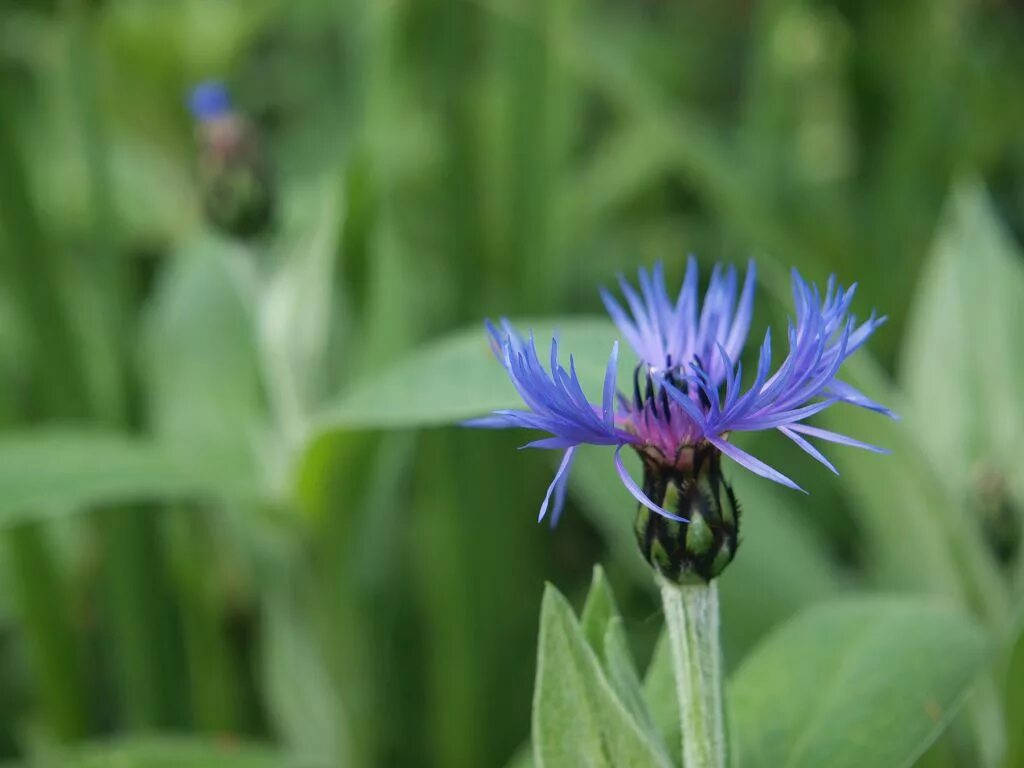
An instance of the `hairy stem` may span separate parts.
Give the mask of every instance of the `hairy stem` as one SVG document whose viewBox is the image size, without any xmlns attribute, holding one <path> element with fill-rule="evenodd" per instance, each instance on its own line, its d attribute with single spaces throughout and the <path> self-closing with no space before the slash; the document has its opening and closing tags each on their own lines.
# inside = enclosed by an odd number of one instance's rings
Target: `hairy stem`
<svg viewBox="0 0 1024 768">
<path fill-rule="evenodd" d="M 671 645 L 682 736 L 683 768 L 726 768 L 726 742 L 724 716 L 722 660 L 719 639 L 719 610 L 716 583 L 678 585 L 659 578 L 659 583 Z"/>
</svg>

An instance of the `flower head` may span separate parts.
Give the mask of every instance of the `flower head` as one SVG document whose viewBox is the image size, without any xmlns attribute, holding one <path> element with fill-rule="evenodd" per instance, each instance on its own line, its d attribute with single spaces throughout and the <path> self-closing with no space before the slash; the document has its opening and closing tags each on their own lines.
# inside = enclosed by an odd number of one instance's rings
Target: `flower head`
<svg viewBox="0 0 1024 768">
<path fill-rule="evenodd" d="M 229 93 L 226 87 L 221 81 L 203 81 L 191 89 L 188 98 L 188 106 L 194 118 L 200 121 L 214 120 L 230 116 L 233 110 Z"/>
<path fill-rule="evenodd" d="M 195 130 L 198 143 L 198 172 L 204 210 L 210 223 L 231 235 L 246 238 L 264 234 L 273 222 L 275 197 L 274 180 L 268 156 L 251 122 L 234 108 L 228 88 L 220 81 L 210 80 L 195 85 L 188 94 L 187 103 L 195 122 Z"/>
<path fill-rule="evenodd" d="M 522 427 L 546 432 L 547 436 L 529 443 L 528 447 L 564 450 L 563 460 L 541 506 L 541 519 L 552 506 L 552 520 L 557 522 L 575 449 L 582 444 L 614 446 L 617 473 L 645 514 L 653 512 L 667 523 L 686 524 L 675 536 L 690 534 L 695 513 L 706 523 L 711 515 L 717 548 L 724 518 L 720 503 L 723 487 L 731 508 L 736 503 L 719 470 L 721 454 L 757 474 L 797 490 L 799 486 L 777 470 L 729 442 L 731 433 L 775 429 L 835 473 L 835 469 L 808 437 L 884 453 L 880 448 L 805 423 L 808 418 L 842 401 L 890 415 L 890 411 L 837 378 L 839 368 L 886 319 L 873 315 L 859 325 L 849 311 L 856 286 L 844 290 L 830 277 L 824 295 L 792 271 L 795 314 L 788 327 L 788 354 L 774 370 L 771 333 L 765 332 L 752 381 L 744 390 L 740 356 L 751 325 L 755 268 L 751 262 L 741 286 L 735 269 L 714 268 L 702 303 L 699 299 L 697 264 L 691 256 L 683 283 L 675 301 L 669 297 L 660 263 L 651 272 L 639 269 L 639 292 L 624 279 L 619 279 L 624 305 L 606 290 L 601 294 L 611 318 L 639 358 L 629 395 L 616 392 L 618 343 L 613 344 L 599 403 L 587 399 L 570 355 L 568 370 L 560 363 L 557 339 L 552 340 L 547 369 L 538 355 L 533 337 L 524 340 L 506 320 L 500 328 L 488 323 L 493 349 L 526 405 L 526 410 L 503 410 L 468 424 L 494 428 Z M 637 451 L 644 465 L 644 488 L 639 487 L 626 470 L 620 453 L 626 445 Z M 734 554 L 737 519 L 724 537 Z M 717 512 L 702 507 L 705 495 L 714 495 Z"/>
</svg>

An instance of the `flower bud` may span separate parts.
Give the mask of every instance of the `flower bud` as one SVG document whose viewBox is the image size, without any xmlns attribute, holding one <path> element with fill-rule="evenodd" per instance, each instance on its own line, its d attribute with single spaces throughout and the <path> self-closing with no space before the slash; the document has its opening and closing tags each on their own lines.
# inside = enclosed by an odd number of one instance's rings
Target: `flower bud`
<svg viewBox="0 0 1024 768">
<path fill-rule="evenodd" d="M 209 82 L 196 86 L 190 97 L 190 107 L 196 120 L 196 133 L 198 144 L 198 172 L 204 211 L 210 223 L 226 233 L 243 238 L 258 236 L 266 231 L 272 222 L 274 207 L 273 181 L 268 158 L 252 124 L 233 108 L 226 89 L 221 83 Z"/>
<path fill-rule="evenodd" d="M 699 446 L 693 451 L 692 461 L 679 465 L 660 463 L 648 457 L 644 457 L 644 492 L 653 502 L 669 512 L 687 520 L 683 522 L 673 521 L 639 504 L 634 530 L 641 552 L 650 565 L 663 577 L 678 584 L 710 581 L 721 573 L 732 560 L 738 548 L 738 539 L 740 508 L 732 489 L 721 474 L 721 453 L 711 446 Z"/>
<path fill-rule="evenodd" d="M 1010 565 L 1016 561 L 1020 551 L 1022 536 L 1022 526 L 1021 511 L 1017 505 L 1003 475 L 996 470 L 988 470 L 980 473 L 976 480 L 972 502 L 973 510 L 992 553 L 1003 566 Z"/>
</svg>

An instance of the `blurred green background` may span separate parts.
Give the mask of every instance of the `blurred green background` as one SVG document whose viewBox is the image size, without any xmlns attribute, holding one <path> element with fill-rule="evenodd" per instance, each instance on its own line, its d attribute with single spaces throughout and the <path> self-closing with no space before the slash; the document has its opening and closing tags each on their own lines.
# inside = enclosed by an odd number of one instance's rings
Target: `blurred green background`
<svg viewBox="0 0 1024 768">
<path fill-rule="evenodd" d="M 662 625 L 652 586 L 630 536 L 633 506 L 603 454 L 578 466 L 570 505 L 557 531 L 534 523 L 552 468 L 551 454 L 515 451 L 525 437 L 436 426 L 472 411 L 471 371 L 421 358 L 395 372 L 415 347 L 462 327 L 492 377 L 482 317 L 600 314 L 597 286 L 661 258 L 674 286 L 691 251 L 703 262 L 759 260 L 758 326 L 784 318 L 787 268 L 861 284 L 855 310 L 891 316 L 849 378 L 906 416 L 899 424 L 842 410 L 823 422 L 895 450 L 890 460 L 834 448 L 839 481 L 773 436 L 752 438 L 752 448 L 813 492 L 805 499 L 745 475 L 735 478 L 746 509 L 743 550 L 722 580 L 726 658 L 732 668 L 768 630 L 807 605 L 858 589 L 935 591 L 968 607 L 996 636 L 992 678 L 923 761 L 932 766 L 1024 766 L 1024 649 L 1014 653 L 1021 606 L 1020 517 L 1024 499 L 1024 267 L 1013 233 L 1024 234 L 1024 9 L 1008 0 L 907 0 L 903 2 L 475 0 L 6 0 L 0 6 L 0 757 L 17 765 L 505 766 L 528 740 L 538 608 L 545 579 L 579 602 L 595 562 L 604 562 L 623 606 L 636 655 L 645 660 Z M 262 236 L 241 241 L 209 226 L 200 206 L 201 147 L 184 101 L 191 84 L 212 77 L 227 82 L 274 168 L 277 213 Z"/>
</svg>

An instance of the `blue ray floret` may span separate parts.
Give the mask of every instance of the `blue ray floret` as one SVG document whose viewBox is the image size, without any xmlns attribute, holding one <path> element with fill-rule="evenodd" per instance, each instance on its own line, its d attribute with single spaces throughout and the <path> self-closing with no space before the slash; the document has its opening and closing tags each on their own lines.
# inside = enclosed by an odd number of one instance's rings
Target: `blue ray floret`
<svg viewBox="0 0 1024 768">
<path fill-rule="evenodd" d="M 212 80 L 199 83 L 192 88 L 188 96 L 188 106 L 194 118 L 201 121 L 217 119 L 230 115 L 233 110 L 230 95 L 227 88 L 222 82 Z"/>
<path fill-rule="evenodd" d="M 623 483 L 642 506 L 669 520 L 686 523 L 689 519 L 652 500 L 648 485 L 665 495 L 664 477 L 682 478 L 724 455 L 758 475 L 801 491 L 793 480 L 729 442 L 732 432 L 777 430 L 835 473 L 835 468 L 808 438 L 884 453 L 884 449 L 804 423 L 811 417 L 837 403 L 847 403 L 892 416 L 892 412 L 837 378 L 840 367 L 886 319 L 873 314 L 859 325 L 849 311 L 857 286 L 844 289 L 830 277 L 823 295 L 795 271 L 791 272 L 796 316 L 788 322 L 788 352 L 774 371 L 771 333 L 765 332 L 752 381 L 744 390 L 741 356 L 751 325 L 756 271 L 751 261 L 741 285 L 735 268 L 714 267 L 702 303 L 699 299 L 697 261 L 690 257 L 682 287 L 673 301 L 667 291 L 661 264 L 638 273 L 639 292 L 624 279 L 619 280 L 624 305 L 608 291 L 602 291 L 603 302 L 616 326 L 639 358 L 631 397 L 616 392 L 618 343 L 613 344 L 599 403 L 587 399 L 570 355 L 568 369 L 560 362 L 557 340 L 552 339 L 548 366 L 542 364 L 532 335 L 527 341 L 505 320 L 500 327 L 487 323 L 493 349 L 527 407 L 523 410 L 504 410 L 468 423 L 472 426 L 495 428 L 526 428 L 548 433 L 526 447 L 563 450 L 563 459 L 541 507 L 541 518 L 551 509 L 553 523 L 560 513 L 575 449 L 582 444 L 615 446 L 614 463 Z M 626 445 L 638 452 L 645 466 L 645 488 L 639 487 L 626 470 L 620 453 Z"/>
</svg>

